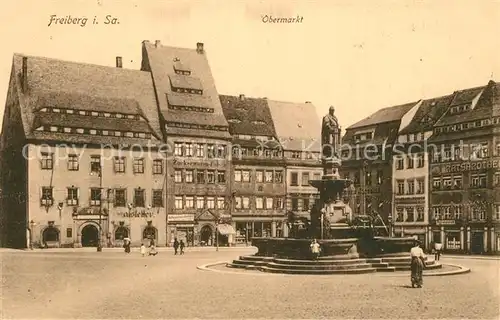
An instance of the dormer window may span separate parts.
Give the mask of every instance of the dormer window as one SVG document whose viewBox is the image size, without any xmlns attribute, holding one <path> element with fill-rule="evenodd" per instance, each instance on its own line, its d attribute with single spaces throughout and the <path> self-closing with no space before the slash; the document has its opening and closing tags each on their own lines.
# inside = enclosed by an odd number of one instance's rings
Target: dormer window
<svg viewBox="0 0 500 320">
<path fill-rule="evenodd" d="M 118 131 L 115 131 L 114 133 L 114 137 L 115 136 L 119 137 L 122 136 L 122 132 Z"/>
<path fill-rule="evenodd" d="M 60 113 L 62 111 L 60 109 L 56 108 L 52 109 L 52 111 L 56 113 Z"/>
<path fill-rule="evenodd" d="M 79 115 L 83 115 L 86 116 L 87 114 L 87 112 L 85 111 L 79 111 Z"/>
<path fill-rule="evenodd" d="M 50 129 L 51 132 L 57 132 L 58 131 L 58 127 L 54 126 L 51 126 Z"/>
<path fill-rule="evenodd" d="M 126 132 L 126 137 L 134 138 L 132 137 L 134 137 L 134 133 L 132 132 Z"/>
<path fill-rule="evenodd" d="M 63 131 L 65 132 L 63 133 L 71 133 L 72 131 L 72 129 L 68 127 L 65 127 Z"/>
<path fill-rule="evenodd" d="M 109 113 L 104 113 L 104 117 L 108 117 L 108 118 L 112 115 Z"/>
<path fill-rule="evenodd" d="M 119 113 L 117 113 L 116 116 L 116 118 L 122 118 L 125 116 Z"/>
<path fill-rule="evenodd" d="M 77 133 L 82 134 L 84 133 L 84 129 L 82 128 L 77 128 L 76 131 Z"/>
<path fill-rule="evenodd" d="M 74 114 L 74 110 L 70 109 L 66 109 L 66 113 L 69 114 Z"/>
<path fill-rule="evenodd" d="M 97 130 L 93 129 L 90 129 L 89 132 L 91 135 L 96 135 L 97 134 Z"/>
<path fill-rule="evenodd" d="M 234 119 L 228 119 L 227 121 L 230 123 L 241 123 L 241 120 L 233 118 Z"/>
<path fill-rule="evenodd" d="M 102 130 L 101 134 L 104 136 L 106 136 L 110 133 L 106 130 Z"/>
<path fill-rule="evenodd" d="M 139 135 L 139 138 L 146 138 L 146 133 L 139 133 L 138 137 Z"/>
<path fill-rule="evenodd" d="M 191 74 L 191 70 L 188 64 L 184 62 L 183 62 L 177 57 L 176 56 L 173 60 L 174 63 L 173 66 L 175 73 L 181 75 L 189 75 Z"/>
<path fill-rule="evenodd" d="M 263 121 L 259 120 L 256 120 L 252 121 L 253 124 L 258 125 L 265 125 L 267 124 Z"/>
<path fill-rule="evenodd" d="M 180 75 L 177 74 L 173 75 L 169 75 L 169 78 L 171 85 L 173 91 L 184 93 L 184 92 L 189 93 L 193 93 L 202 94 L 203 90 L 202 84 L 199 78 L 194 77 L 189 75 Z"/>
<path fill-rule="evenodd" d="M 136 117 L 133 115 L 127 115 L 127 118 L 129 119 L 133 119 Z"/>
<path fill-rule="evenodd" d="M 47 108 L 43 108 L 39 110 L 42 112 L 46 112 L 49 110 Z"/>
<path fill-rule="evenodd" d="M 91 115 L 94 116 L 99 116 L 99 113 L 97 112 L 93 112 L 95 111 L 91 112 Z"/>
</svg>

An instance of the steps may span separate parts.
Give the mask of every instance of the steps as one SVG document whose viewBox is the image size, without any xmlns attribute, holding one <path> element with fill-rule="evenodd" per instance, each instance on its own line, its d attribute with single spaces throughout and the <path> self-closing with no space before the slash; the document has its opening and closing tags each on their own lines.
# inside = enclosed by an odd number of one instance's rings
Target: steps
<svg viewBox="0 0 500 320">
<path fill-rule="evenodd" d="M 295 274 L 357 274 L 379 272 L 409 271 L 411 259 L 409 255 L 405 253 L 401 253 L 370 258 L 359 258 L 356 256 L 349 256 L 345 255 L 334 257 L 321 257 L 317 260 L 304 260 L 281 258 L 268 257 L 251 255 L 252 256 L 241 256 L 237 259 L 227 264 L 227 267 L 234 268 L 238 268 L 272 273 Z M 437 269 L 443 266 L 435 261 L 426 258 L 426 269 Z"/>
</svg>

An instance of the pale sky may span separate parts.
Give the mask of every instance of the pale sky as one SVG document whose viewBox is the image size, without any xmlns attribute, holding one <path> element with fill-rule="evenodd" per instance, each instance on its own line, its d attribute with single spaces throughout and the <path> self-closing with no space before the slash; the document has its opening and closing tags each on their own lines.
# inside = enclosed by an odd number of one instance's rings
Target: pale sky
<svg viewBox="0 0 500 320">
<path fill-rule="evenodd" d="M 114 66 L 116 56 L 122 56 L 125 68 L 140 69 L 142 40 L 159 40 L 166 45 L 195 48 L 197 43 L 203 41 L 219 94 L 244 94 L 251 97 L 266 97 L 270 99 L 299 102 L 311 101 L 317 108 L 318 116 L 323 116 L 330 105 L 334 105 L 341 124 L 345 128 L 381 108 L 451 93 L 455 90 L 484 85 L 492 79 L 500 82 L 500 1 L 362 1 L 251 1 L 169 1 L 165 0 L 135 1 L 64 1 L 19 0 L 3 3 L 0 18 L 2 25 L 0 29 L 0 113 L 2 117 L 12 60 L 13 52 L 103 65 Z M 66 16 L 90 18 L 86 26 L 70 25 L 47 26 L 52 14 L 62 17 Z M 276 17 L 304 17 L 301 24 L 273 24 L 261 22 L 264 15 Z M 108 14 L 118 18 L 120 25 L 104 25 L 104 17 Z M 100 24 L 92 25 L 93 16 L 98 16 Z"/>
</svg>

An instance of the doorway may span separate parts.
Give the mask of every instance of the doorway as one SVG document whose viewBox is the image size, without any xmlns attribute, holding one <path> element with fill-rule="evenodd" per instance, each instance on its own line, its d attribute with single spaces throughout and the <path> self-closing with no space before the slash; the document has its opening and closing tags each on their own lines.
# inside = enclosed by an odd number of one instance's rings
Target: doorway
<svg viewBox="0 0 500 320">
<path fill-rule="evenodd" d="M 202 227 L 200 233 L 200 244 L 203 245 L 212 245 L 212 237 L 213 233 L 212 232 L 212 228 L 208 225 L 206 225 Z"/>
<path fill-rule="evenodd" d="M 484 251 L 484 236 L 483 232 L 474 232 L 472 233 L 471 242 L 471 253 L 478 254 L 482 254 Z"/>
<path fill-rule="evenodd" d="M 83 247 L 97 247 L 99 239 L 99 234 L 98 229 L 96 226 L 89 224 L 82 229 L 81 236 L 81 242 Z"/>
</svg>

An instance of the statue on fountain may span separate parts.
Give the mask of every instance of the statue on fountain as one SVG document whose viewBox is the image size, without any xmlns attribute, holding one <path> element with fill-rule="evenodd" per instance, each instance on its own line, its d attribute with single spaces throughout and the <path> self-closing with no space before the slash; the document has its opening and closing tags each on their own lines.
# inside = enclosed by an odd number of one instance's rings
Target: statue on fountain
<svg viewBox="0 0 500 320">
<path fill-rule="evenodd" d="M 323 117 L 322 124 L 321 136 L 322 152 L 324 159 L 328 159 L 334 157 L 338 157 L 338 153 L 340 146 L 340 139 L 341 129 L 337 118 L 335 115 L 335 109 L 332 105 L 329 109 L 329 113 Z"/>
</svg>

